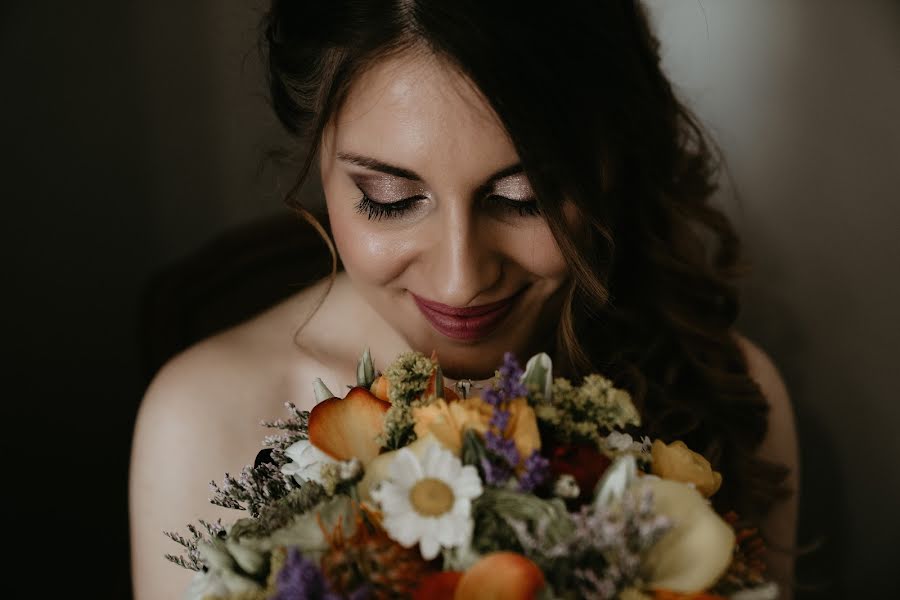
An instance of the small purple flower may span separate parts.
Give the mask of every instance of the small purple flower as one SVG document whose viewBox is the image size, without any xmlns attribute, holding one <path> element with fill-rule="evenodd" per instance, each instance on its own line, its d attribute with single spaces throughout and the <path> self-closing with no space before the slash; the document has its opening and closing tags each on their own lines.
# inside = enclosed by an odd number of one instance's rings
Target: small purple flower
<svg viewBox="0 0 900 600">
<path fill-rule="evenodd" d="M 509 411 L 498 407 L 494 411 L 490 421 L 490 426 L 501 432 L 505 431 L 511 415 Z"/>
<path fill-rule="evenodd" d="M 271 600 L 339 600 L 339 596 L 332 593 L 328 588 L 327 581 L 316 563 L 302 556 L 296 548 L 290 548 L 283 566 L 276 579 L 276 593 Z"/>
<path fill-rule="evenodd" d="M 515 357 L 512 353 L 508 352 L 504 354 L 504 363 L 499 370 L 500 377 L 499 386 L 502 394 L 505 400 L 510 400 L 513 398 L 527 395 L 527 391 L 521 380 L 524 372 L 518 363 Z"/>
<path fill-rule="evenodd" d="M 507 407 L 509 401 L 517 397 L 527 396 L 527 391 L 521 381 L 523 372 L 512 353 L 507 352 L 504 356 L 504 362 L 499 371 L 499 376 L 495 385 L 482 393 L 482 399 L 494 409 L 485 438 L 486 449 L 491 453 L 491 457 L 481 460 L 486 482 L 490 485 L 502 485 L 510 478 L 522 459 L 513 440 L 504 438 L 503 434 L 509 423 L 511 414 Z M 539 481 L 535 484 L 539 476 L 536 470 L 527 485 L 539 485 Z M 535 463 L 533 470 L 541 466 Z"/>
<path fill-rule="evenodd" d="M 512 469 L 518 465 L 520 458 L 517 448 L 516 448 L 514 440 L 505 438 L 492 431 L 488 431 L 485 436 L 486 448 L 495 454 Z"/>
<path fill-rule="evenodd" d="M 519 481 L 519 489 L 524 492 L 530 492 L 543 483 L 549 475 L 549 460 L 544 457 L 535 449 L 526 459 L 524 463 L 524 472 Z"/>
<path fill-rule="evenodd" d="M 481 395 L 483 400 L 488 404 L 496 408 L 503 402 L 503 398 L 500 391 L 492 387 L 485 390 Z"/>
</svg>

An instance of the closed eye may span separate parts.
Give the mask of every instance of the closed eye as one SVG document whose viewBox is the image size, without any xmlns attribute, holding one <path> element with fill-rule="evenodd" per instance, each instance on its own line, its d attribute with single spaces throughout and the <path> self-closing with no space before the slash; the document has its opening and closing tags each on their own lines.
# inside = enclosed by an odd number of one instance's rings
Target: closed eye
<svg viewBox="0 0 900 600">
<path fill-rule="evenodd" d="M 524 200 L 518 200 L 494 194 L 487 197 L 487 201 L 492 208 L 523 217 L 532 217 L 539 216 L 541 213 L 538 203 L 536 199 Z"/>
<path fill-rule="evenodd" d="M 382 202 L 374 199 L 360 189 L 362 195 L 355 205 L 356 212 L 367 217 L 371 221 L 400 218 L 415 208 L 418 203 L 428 198 L 423 195 L 416 195 L 393 202 Z M 486 197 L 484 201 L 484 208 L 489 211 L 526 218 L 539 216 L 541 212 L 536 199 L 518 200 L 499 195 L 493 194 Z"/>
<path fill-rule="evenodd" d="M 365 192 L 360 189 L 362 196 L 355 206 L 356 211 L 360 214 L 365 215 L 371 221 L 378 221 L 387 218 L 399 218 L 414 208 L 417 203 L 428 198 L 426 196 L 418 195 L 407 198 L 397 201 L 388 203 L 377 201 L 368 196 Z"/>
</svg>

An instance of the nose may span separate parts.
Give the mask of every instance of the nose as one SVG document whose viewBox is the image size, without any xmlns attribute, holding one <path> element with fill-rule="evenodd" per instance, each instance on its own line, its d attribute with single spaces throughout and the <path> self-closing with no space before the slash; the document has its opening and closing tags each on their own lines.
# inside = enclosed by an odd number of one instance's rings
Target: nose
<svg viewBox="0 0 900 600">
<path fill-rule="evenodd" d="M 481 223 L 472 209 L 464 203 L 456 203 L 446 209 L 439 229 L 429 250 L 429 258 L 426 262 L 435 295 L 434 300 L 455 307 L 463 307 L 497 299 L 490 296 L 492 290 L 499 284 L 503 274 L 503 259 L 496 236 Z"/>
</svg>

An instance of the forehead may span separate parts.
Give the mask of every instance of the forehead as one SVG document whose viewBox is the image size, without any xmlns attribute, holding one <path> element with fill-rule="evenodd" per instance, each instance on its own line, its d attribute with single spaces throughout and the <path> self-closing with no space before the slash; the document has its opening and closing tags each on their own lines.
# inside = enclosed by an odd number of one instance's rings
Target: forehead
<svg viewBox="0 0 900 600">
<path fill-rule="evenodd" d="M 470 81 L 444 60 L 432 55 L 411 52 L 377 62 L 352 84 L 347 99 L 332 123 L 335 146 L 335 150 L 362 154 L 429 174 L 440 174 L 450 168 L 457 179 L 469 171 L 474 178 L 482 172 L 493 172 L 518 161 L 515 150 L 499 120 L 487 101 Z"/>
</svg>

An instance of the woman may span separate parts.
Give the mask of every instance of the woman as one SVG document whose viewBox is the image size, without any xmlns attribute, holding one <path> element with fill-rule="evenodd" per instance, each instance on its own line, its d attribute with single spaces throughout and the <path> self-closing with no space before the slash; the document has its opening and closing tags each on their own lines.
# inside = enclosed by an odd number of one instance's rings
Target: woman
<svg viewBox="0 0 900 600">
<path fill-rule="evenodd" d="M 651 436 L 684 441 L 710 458 L 726 479 L 717 502 L 760 520 L 773 544 L 792 546 L 796 503 L 783 492 L 796 483 L 796 447 L 790 407 L 783 383 L 767 355 L 732 329 L 739 309 L 733 282 L 738 263 L 738 242 L 726 218 L 708 203 L 716 184 L 712 152 L 661 71 L 658 47 L 640 3 L 633 1 L 527 3 L 429 0 L 296 2 L 274 0 L 264 25 L 273 106 L 285 127 L 311 148 L 297 186 L 315 166 L 322 180 L 333 240 L 345 270 L 237 327 L 201 343 L 171 361 L 154 380 L 143 402 L 135 433 L 131 480 L 134 583 L 138 600 L 177 597 L 190 577 L 160 558 L 173 547 L 161 534 L 199 518 L 233 520 L 235 515 L 207 504 L 207 481 L 240 469 L 257 452 L 261 430 L 247 424 L 281 415 L 286 400 L 311 409 L 310 381 L 321 376 L 333 390 L 355 380 L 355 360 L 366 345 L 382 366 L 405 348 L 437 352 L 449 378 L 487 378 L 506 350 L 524 358 L 538 350 L 552 351 L 557 372 L 573 377 L 591 371 L 602 371 L 633 392 Z M 784 580 L 790 575 L 790 560 L 773 555 L 774 575 Z"/>
</svg>

